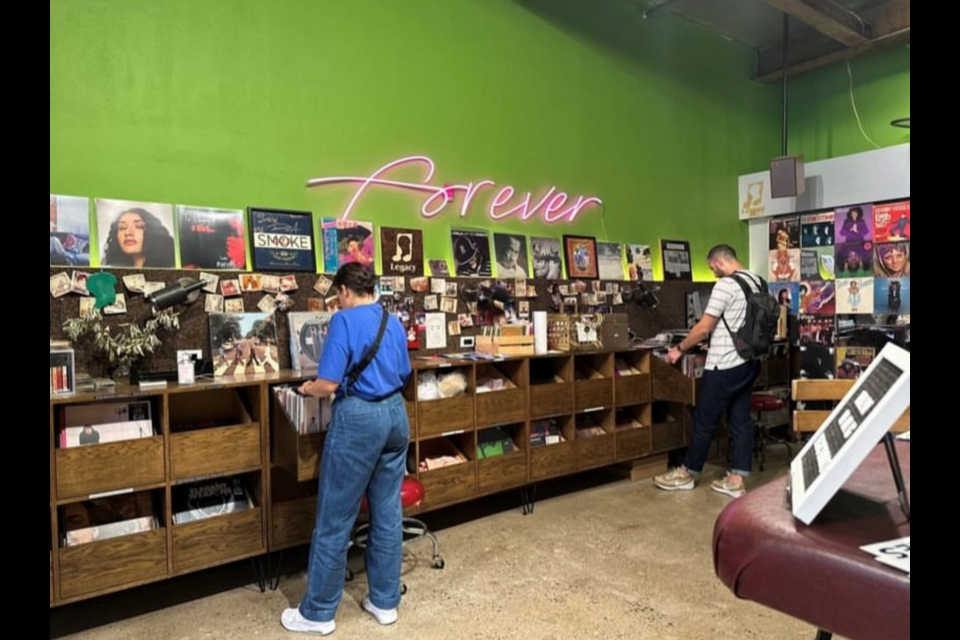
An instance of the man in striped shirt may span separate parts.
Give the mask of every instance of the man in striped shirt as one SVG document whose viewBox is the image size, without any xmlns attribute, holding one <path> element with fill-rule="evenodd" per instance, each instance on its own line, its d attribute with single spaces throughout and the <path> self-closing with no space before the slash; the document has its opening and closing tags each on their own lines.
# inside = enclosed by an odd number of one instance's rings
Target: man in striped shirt
<svg viewBox="0 0 960 640">
<path fill-rule="evenodd" d="M 671 364 L 677 362 L 685 351 L 695 348 L 703 341 L 709 339 L 709 347 L 704 372 L 700 380 L 694 416 L 694 433 L 682 465 L 653 479 L 656 486 L 665 490 L 689 490 L 695 487 L 695 478 L 703 469 L 722 414 L 726 410 L 728 427 L 732 440 L 732 468 L 725 477 L 712 483 L 713 491 L 735 497 L 745 494 L 744 478 L 750 474 L 752 466 L 753 426 L 750 413 L 751 391 L 760 369 L 759 360 L 746 361 L 738 354 L 734 345 L 734 335 L 744 323 L 747 302 L 743 290 L 731 276 L 736 273 L 749 283 L 752 290 L 759 291 L 761 279 L 747 270 L 739 261 L 735 249 L 722 243 L 712 248 L 707 257 L 709 266 L 718 279 L 702 318 L 690 331 L 689 335 L 667 353 L 666 361 Z"/>
</svg>

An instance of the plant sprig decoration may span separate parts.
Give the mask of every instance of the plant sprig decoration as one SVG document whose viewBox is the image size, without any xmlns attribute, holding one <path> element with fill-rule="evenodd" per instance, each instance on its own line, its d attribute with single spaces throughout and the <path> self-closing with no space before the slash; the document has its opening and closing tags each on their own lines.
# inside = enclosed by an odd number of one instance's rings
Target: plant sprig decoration
<svg viewBox="0 0 960 640">
<path fill-rule="evenodd" d="M 179 314 L 169 309 L 155 313 L 142 327 L 136 323 L 122 323 L 115 328 L 106 324 L 100 310 L 94 310 L 76 318 L 72 318 L 64 322 L 63 327 L 65 333 L 74 342 L 78 341 L 87 334 L 91 334 L 95 348 L 107 355 L 110 365 L 128 366 L 136 360 L 154 352 L 162 344 L 157 334 L 161 331 L 173 332 L 180 328 Z"/>
</svg>

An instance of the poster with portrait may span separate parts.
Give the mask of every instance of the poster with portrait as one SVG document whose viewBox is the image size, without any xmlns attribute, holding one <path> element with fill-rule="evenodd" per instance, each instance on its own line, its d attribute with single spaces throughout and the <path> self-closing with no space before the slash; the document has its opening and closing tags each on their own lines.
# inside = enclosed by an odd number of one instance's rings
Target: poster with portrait
<svg viewBox="0 0 960 640">
<path fill-rule="evenodd" d="M 826 281 L 806 280 L 799 283 L 798 295 L 800 300 L 799 309 L 800 314 L 813 315 L 834 315 L 836 311 L 836 289 L 834 281 Z"/>
<path fill-rule="evenodd" d="M 625 248 L 628 280 L 633 281 L 642 281 L 653 282 L 652 253 L 650 245 L 636 244 L 627 244 Z"/>
<path fill-rule="evenodd" d="M 889 278 L 905 277 L 910 275 L 910 241 L 873 243 L 873 274 L 878 277 Z"/>
<path fill-rule="evenodd" d="M 835 243 L 835 215 L 833 211 L 802 215 L 801 220 L 801 247 L 814 249 L 824 247 L 832 247 Z"/>
<path fill-rule="evenodd" d="M 872 314 L 874 310 L 874 278 L 847 278 L 836 281 L 837 300 L 836 305 L 836 313 L 841 314 Z"/>
<path fill-rule="evenodd" d="M 770 282 L 768 286 L 770 294 L 776 299 L 780 305 L 788 307 L 790 316 L 799 314 L 799 283 L 793 282 Z"/>
<path fill-rule="evenodd" d="M 596 245 L 596 239 L 592 237 L 564 235 L 563 240 L 564 251 L 567 268 L 567 277 L 571 279 L 595 279 L 599 277 L 599 270 Z"/>
<path fill-rule="evenodd" d="M 527 249 L 526 237 L 522 235 L 494 233 L 494 244 L 498 278 L 527 278 L 529 271 L 529 259 Z"/>
<path fill-rule="evenodd" d="M 688 241 L 676 240 L 661 240 L 661 254 L 665 280 L 669 280 L 692 281 L 692 267 L 690 245 Z"/>
<path fill-rule="evenodd" d="M 250 207 L 248 213 L 252 261 L 255 271 L 312 272 L 316 272 L 316 260 L 312 214 L 307 211 L 295 211 Z"/>
<path fill-rule="evenodd" d="M 769 232 L 769 249 L 795 249 L 800 247 L 801 236 L 800 221 L 799 216 L 794 215 L 792 216 L 782 216 L 770 219 L 768 226 Z"/>
<path fill-rule="evenodd" d="M 171 269 L 176 266 L 175 231 L 172 205 L 166 204 L 107 199 L 97 199 L 95 203 L 99 249 L 99 266 L 142 269 L 146 268 Z"/>
<path fill-rule="evenodd" d="M 233 209 L 221 209 L 178 205 L 176 210 L 179 233 L 180 264 L 182 269 L 245 270 L 247 266 L 247 249 L 245 216 L 243 210 Z"/>
<path fill-rule="evenodd" d="M 561 244 L 559 239 L 553 238 L 532 237 L 531 242 L 533 261 L 533 275 L 534 279 L 559 280 L 563 276 Z"/>
<path fill-rule="evenodd" d="M 873 206 L 874 224 L 874 241 L 880 243 L 899 241 L 910 241 L 910 201 L 902 201 L 893 203 L 877 204 Z"/>
<path fill-rule="evenodd" d="M 624 280 L 623 247 L 620 243 L 599 242 L 597 246 L 599 277 L 603 280 Z"/>
<path fill-rule="evenodd" d="M 768 252 L 768 279 L 772 282 L 798 282 L 801 278 L 801 250 L 797 249 L 773 249 Z"/>
<path fill-rule="evenodd" d="M 293 369 L 299 372 L 306 370 L 317 369 L 326 339 L 329 332 L 329 327 L 333 314 L 321 312 L 289 312 L 288 317 L 290 332 L 290 339 L 291 361 Z"/>
<path fill-rule="evenodd" d="M 835 249 L 835 274 L 837 278 L 864 277 L 874 275 L 873 264 L 873 242 L 868 241 L 864 242 L 850 242 L 837 245 Z"/>
<path fill-rule="evenodd" d="M 382 270 L 384 275 L 416 277 L 424 275 L 423 235 L 421 230 L 381 227 L 380 233 L 381 241 Z"/>
<path fill-rule="evenodd" d="M 350 220 L 324 218 L 322 222 L 323 254 L 323 264 L 325 273 L 336 273 L 343 264 L 358 263 L 373 270 L 375 263 L 375 240 L 373 223 Z"/>
<path fill-rule="evenodd" d="M 836 209 L 835 218 L 835 234 L 836 244 L 847 243 L 860 243 L 873 241 L 873 207 L 870 203 L 848 207 L 843 207 Z"/>
<path fill-rule="evenodd" d="M 877 278 L 874 282 L 874 315 L 880 316 L 895 315 L 910 315 L 910 278 Z"/>
<path fill-rule="evenodd" d="M 489 235 L 487 231 L 479 230 L 451 230 L 451 237 L 456 277 L 492 277 L 492 264 L 490 250 Z"/>
<path fill-rule="evenodd" d="M 56 195 L 50 195 L 50 266 L 90 266 L 90 202 L 88 198 Z"/>
</svg>

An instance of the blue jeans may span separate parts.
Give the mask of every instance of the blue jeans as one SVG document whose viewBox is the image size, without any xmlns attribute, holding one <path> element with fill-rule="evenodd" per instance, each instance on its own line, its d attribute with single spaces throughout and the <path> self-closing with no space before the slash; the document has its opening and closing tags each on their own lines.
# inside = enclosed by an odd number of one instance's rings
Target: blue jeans
<svg viewBox="0 0 960 640">
<path fill-rule="evenodd" d="M 380 402 L 368 402 L 356 397 L 345 397 L 334 402 L 332 419 L 323 450 L 320 473 L 316 523 L 310 553 L 307 591 L 298 609 L 306 619 L 317 622 L 333 621 L 342 597 L 352 529 L 358 516 L 363 496 L 367 495 L 370 517 L 370 527 L 366 558 L 371 603 L 381 609 L 395 609 L 400 602 L 403 543 L 401 491 L 410 436 L 409 423 L 402 395 L 397 393 Z"/>
<path fill-rule="evenodd" d="M 752 467 L 754 428 L 750 411 L 753 385 L 760 372 L 760 362 L 755 360 L 726 370 L 705 370 L 699 382 L 697 401 L 694 413 L 694 426 L 691 444 L 688 448 L 683 465 L 688 470 L 698 473 L 702 470 L 707 458 L 723 412 L 727 411 L 727 422 L 732 441 L 732 473 L 744 476 L 750 475 Z"/>
</svg>

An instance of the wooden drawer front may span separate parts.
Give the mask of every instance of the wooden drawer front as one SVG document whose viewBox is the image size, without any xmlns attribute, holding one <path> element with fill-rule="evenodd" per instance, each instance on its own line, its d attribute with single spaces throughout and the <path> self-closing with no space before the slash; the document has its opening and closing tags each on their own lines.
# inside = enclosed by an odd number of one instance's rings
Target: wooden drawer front
<svg viewBox="0 0 960 640">
<path fill-rule="evenodd" d="M 653 452 L 661 452 L 681 448 L 685 445 L 685 427 L 683 419 L 662 423 L 657 423 L 652 426 L 652 434 Z"/>
<path fill-rule="evenodd" d="M 619 461 L 626 461 L 646 456 L 652 452 L 652 431 L 650 427 L 643 427 L 618 431 L 616 434 L 616 459 Z"/>
<path fill-rule="evenodd" d="M 525 451 L 517 451 L 493 458 L 480 460 L 478 462 L 479 494 L 485 494 L 494 493 L 506 489 L 521 486 L 527 482 L 527 457 Z"/>
<path fill-rule="evenodd" d="M 214 566 L 253 555 L 264 551 L 262 528 L 262 513 L 260 507 L 243 512 L 213 517 L 200 521 L 173 527 L 173 545 L 172 549 L 174 569 L 176 574 L 207 567 Z"/>
<path fill-rule="evenodd" d="M 472 461 L 454 466 L 421 473 L 420 479 L 425 488 L 425 498 L 422 504 L 422 510 L 434 509 L 449 504 L 475 498 L 477 493 L 476 488 L 476 463 Z"/>
<path fill-rule="evenodd" d="M 530 455 L 530 480 L 537 480 L 574 473 L 576 469 L 576 450 L 573 443 L 567 442 L 553 445 L 531 448 Z"/>
<path fill-rule="evenodd" d="M 606 434 L 608 435 L 598 436 L 577 440 L 576 444 L 578 460 L 578 469 L 582 470 L 612 464 L 615 457 L 615 438 L 613 434 Z"/>
<path fill-rule="evenodd" d="M 70 548 L 60 549 L 60 599 L 66 599 L 113 590 L 127 586 L 132 586 L 163 578 L 167 572 L 166 532 L 163 528 L 152 531 L 114 538 Z"/>
<path fill-rule="evenodd" d="M 57 495 L 61 499 L 84 497 L 101 492 L 161 484 L 165 481 L 164 462 L 164 447 L 162 436 L 82 447 L 56 450 Z"/>
<path fill-rule="evenodd" d="M 319 477 L 319 463 L 324 435 L 320 434 L 299 435 L 291 429 L 286 429 L 281 426 L 275 431 L 272 443 L 272 452 L 273 462 L 286 470 L 296 477 L 298 482 L 304 482 L 315 480 Z"/>
<path fill-rule="evenodd" d="M 574 384 L 566 383 L 564 384 L 534 385 L 530 387 L 530 413 L 532 419 L 573 413 L 574 403 Z"/>
<path fill-rule="evenodd" d="M 257 422 L 249 425 L 219 428 L 203 429 L 171 435 L 171 471 L 174 480 L 179 480 L 218 475 L 227 475 L 259 468 L 261 464 L 260 430 Z"/>
<path fill-rule="evenodd" d="M 579 381 L 575 383 L 576 387 L 576 395 L 575 410 L 578 412 L 590 409 L 613 407 L 613 387 L 612 380 L 608 379 L 601 380 L 595 380 Z"/>
<path fill-rule="evenodd" d="M 615 379 L 615 402 L 618 407 L 647 403 L 651 401 L 651 383 L 649 374 L 640 374 L 636 375 L 626 376 Z"/>
<path fill-rule="evenodd" d="M 316 517 L 316 510 L 317 498 L 313 497 L 273 503 L 272 537 L 270 547 L 272 551 L 310 543 L 312 538 Z"/>
<path fill-rule="evenodd" d="M 443 434 L 457 431 L 472 430 L 474 425 L 474 396 L 464 396 L 455 398 L 423 402 L 419 403 L 418 410 L 418 432 L 420 437 Z"/>
<path fill-rule="evenodd" d="M 524 389 L 509 389 L 506 390 L 480 394 L 476 395 L 477 415 L 477 422 L 481 427 L 485 426 L 519 422 L 525 421 L 527 415 L 526 398 L 526 393 Z"/>
</svg>

